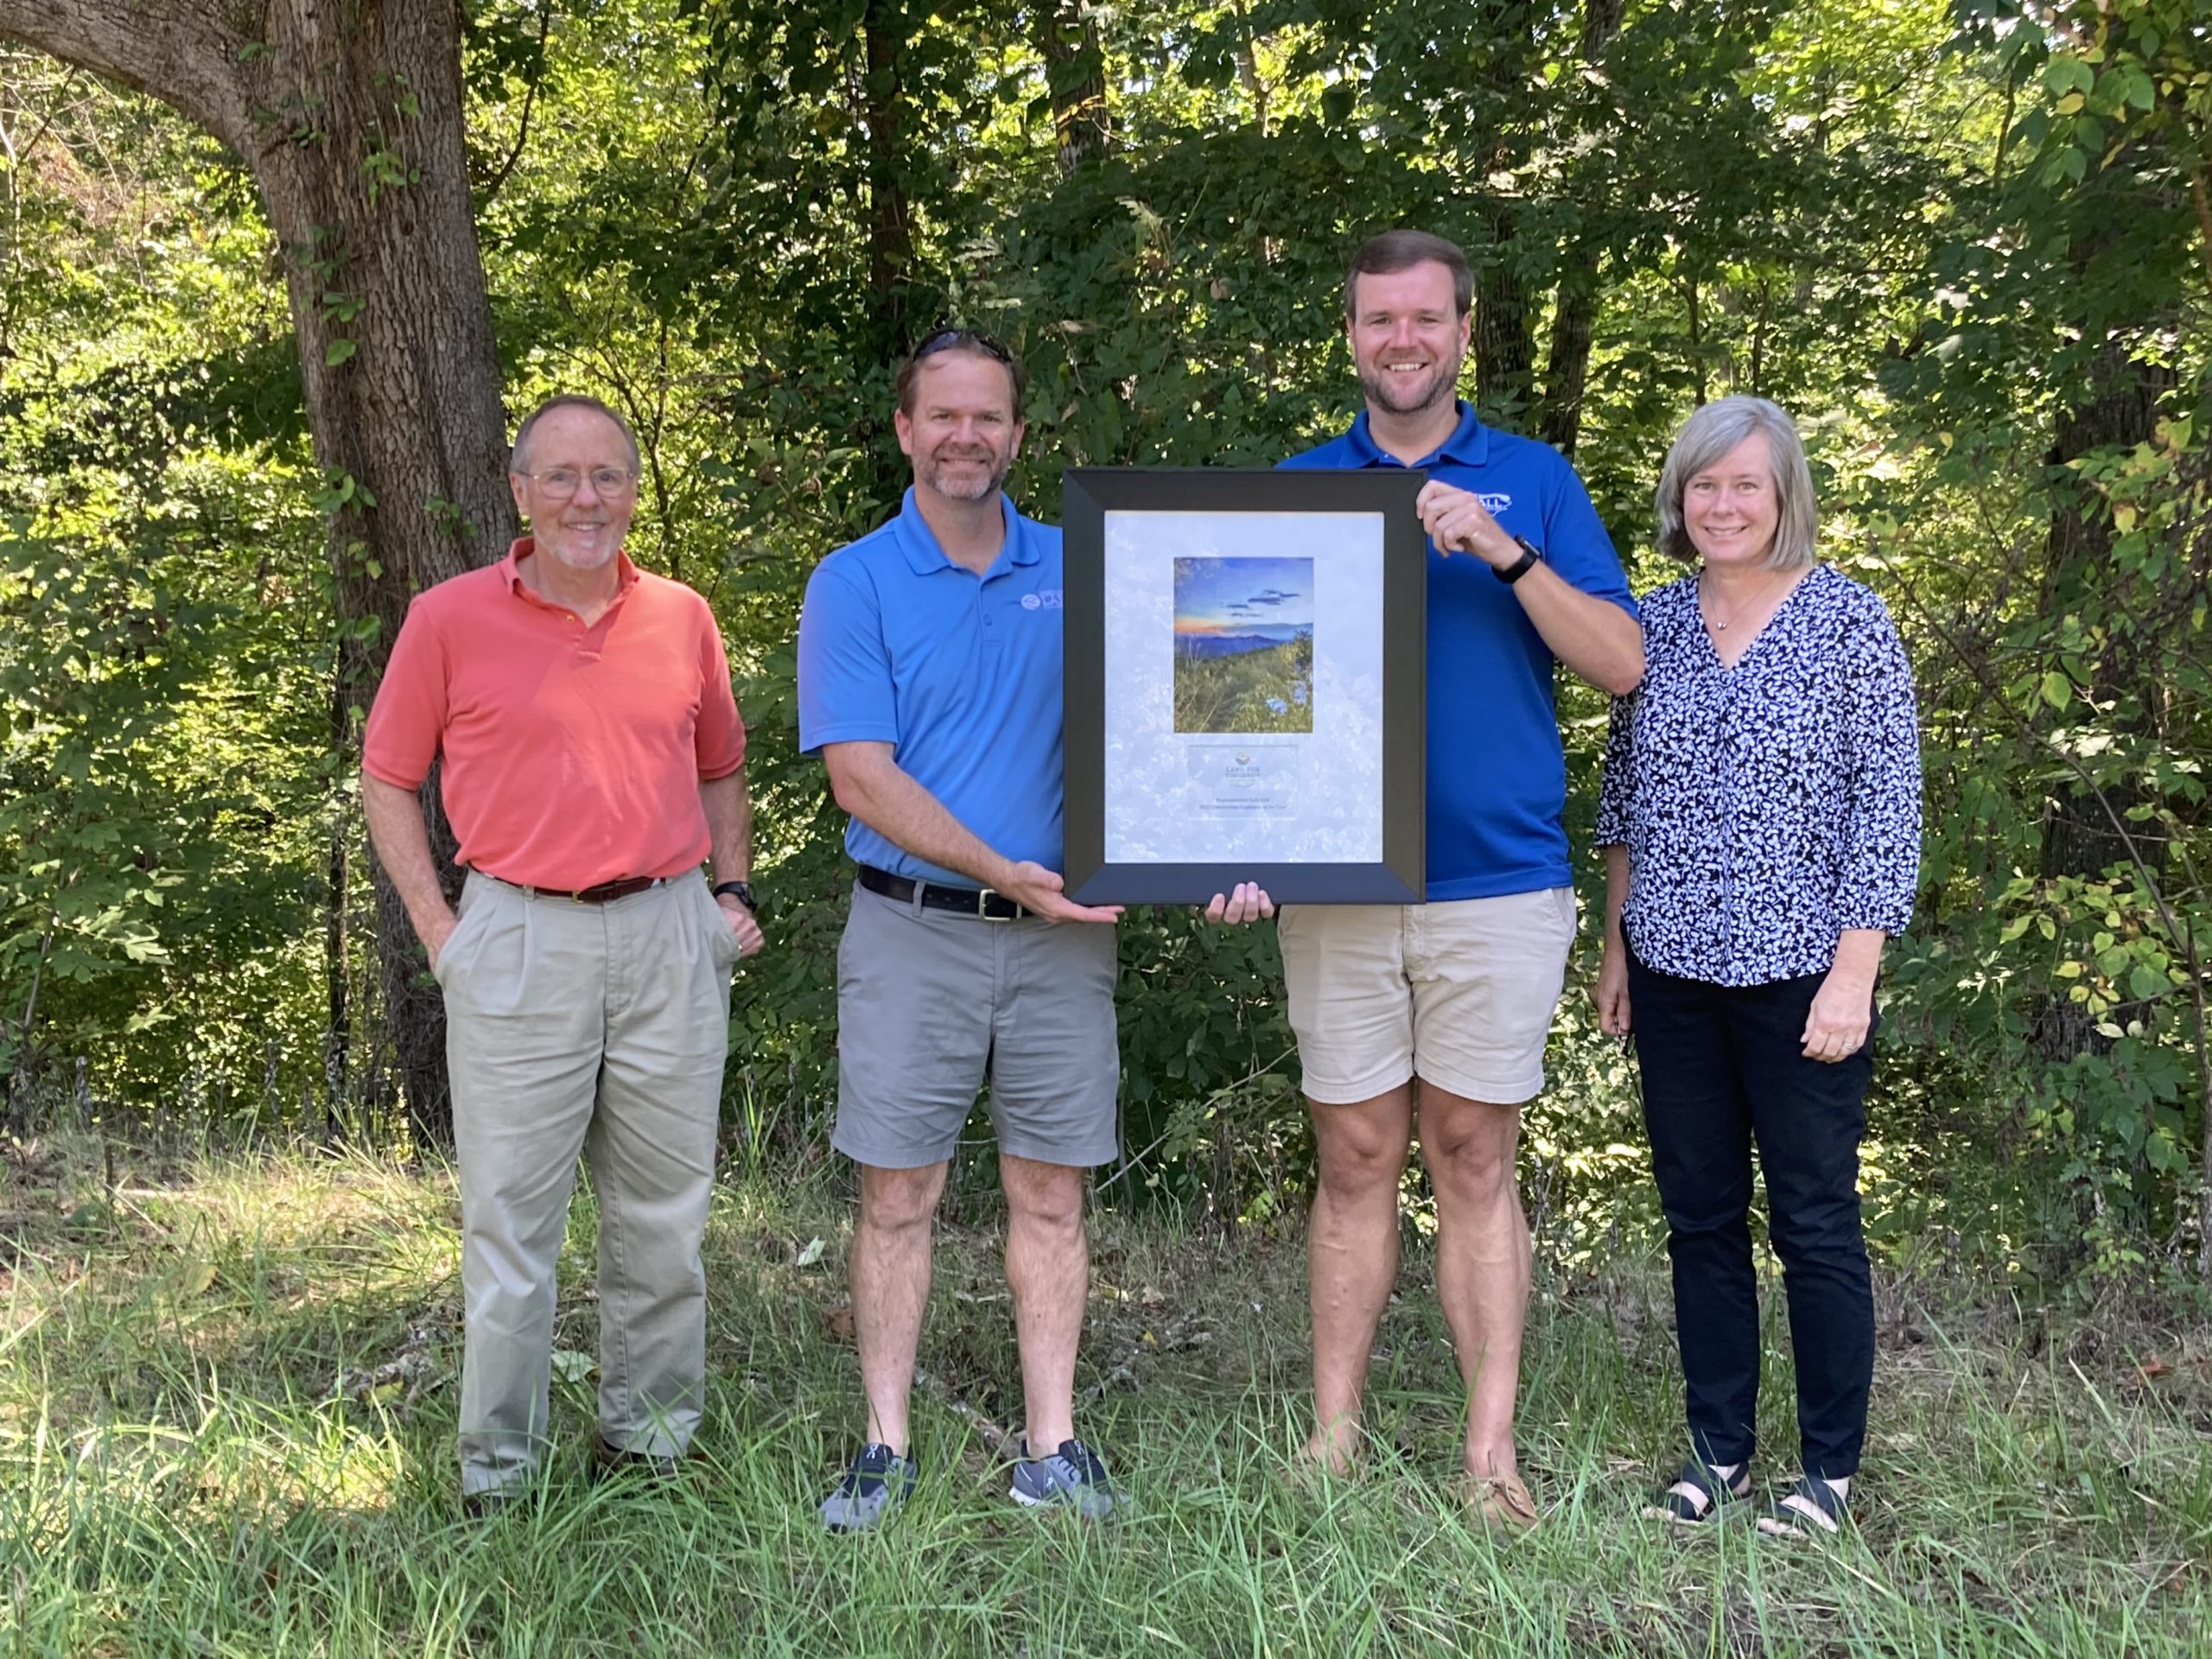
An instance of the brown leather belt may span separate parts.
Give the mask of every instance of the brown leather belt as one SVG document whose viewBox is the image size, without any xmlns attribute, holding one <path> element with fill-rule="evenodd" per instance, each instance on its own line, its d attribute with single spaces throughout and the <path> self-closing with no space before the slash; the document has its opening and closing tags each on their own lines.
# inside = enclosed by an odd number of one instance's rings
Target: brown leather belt
<svg viewBox="0 0 2212 1659">
<path fill-rule="evenodd" d="M 562 899 L 586 904 L 601 905 L 626 897 L 663 885 L 667 878 L 639 878 L 614 880 L 578 890 L 563 890 L 535 887 L 529 884 L 508 881 L 504 883 L 534 897 Z"/>
</svg>

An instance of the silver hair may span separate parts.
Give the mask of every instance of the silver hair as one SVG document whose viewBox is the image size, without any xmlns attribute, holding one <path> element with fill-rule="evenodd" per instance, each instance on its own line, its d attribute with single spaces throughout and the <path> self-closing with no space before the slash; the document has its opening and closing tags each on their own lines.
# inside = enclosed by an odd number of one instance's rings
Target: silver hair
<svg viewBox="0 0 2212 1659">
<path fill-rule="evenodd" d="M 1689 563 L 1700 556 L 1687 531 L 1681 506 L 1689 480 L 1714 465 L 1746 439 L 1755 435 L 1765 438 L 1777 498 L 1777 523 L 1766 567 L 1782 570 L 1811 565 L 1816 558 L 1818 511 L 1803 446 L 1789 415 L 1771 401 L 1737 395 L 1698 408 L 1679 430 L 1665 461 L 1656 493 L 1657 541 L 1661 551 Z"/>
<path fill-rule="evenodd" d="M 543 416 L 563 407 L 589 410 L 608 419 L 620 431 L 630 455 L 630 468 L 633 475 L 642 473 L 642 458 L 639 443 L 628 423 L 620 414 L 599 398 L 582 394 L 567 393 L 547 398 L 520 423 L 512 443 L 509 470 L 511 475 L 528 475 L 528 448 L 535 428 Z"/>
</svg>

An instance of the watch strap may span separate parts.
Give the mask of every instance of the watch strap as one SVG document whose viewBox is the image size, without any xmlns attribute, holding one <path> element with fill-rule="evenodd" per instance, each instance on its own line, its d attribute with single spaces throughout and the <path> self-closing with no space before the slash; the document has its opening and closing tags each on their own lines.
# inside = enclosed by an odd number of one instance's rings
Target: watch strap
<svg viewBox="0 0 2212 1659">
<path fill-rule="evenodd" d="M 1544 561 L 1541 551 L 1524 537 L 1516 535 L 1512 538 L 1521 550 L 1521 557 L 1510 566 L 1493 568 L 1493 575 L 1509 586 L 1516 582 L 1531 569 Z"/>
<path fill-rule="evenodd" d="M 710 891 L 716 899 L 726 894 L 734 895 L 749 912 L 757 912 L 758 906 L 753 890 L 746 880 L 738 880 L 724 881 L 715 885 Z"/>
</svg>

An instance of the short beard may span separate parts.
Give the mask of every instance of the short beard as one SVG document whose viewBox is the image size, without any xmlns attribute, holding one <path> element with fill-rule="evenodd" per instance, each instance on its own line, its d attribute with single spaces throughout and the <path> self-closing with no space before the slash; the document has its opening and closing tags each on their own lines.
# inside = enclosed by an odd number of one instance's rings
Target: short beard
<svg viewBox="0 0 2212 1659">
<path fill-rule="evenodd" d="M 563 550 L 572 544 L 568 537 L 556 537 L 555 543 L 549 546 L 541 538 L 537 544 L 538 549 L 546 552 L 549 557 L 568 569 L 582 571 L 600 569 L 613 562 L 620 550 L 620 542 L 588 562 L 580 561 L 567 556 Z"/>
<path fill-rule="evenodd" d="M 995 461 L 979 486 L 948 487 L 944 481 L 945 469 L 933 460 L 925 462 L 917 470 L 919 481 L 938 494 L 953 500 L 980 501 L 988 499 L 998 493 L 1010 471 L 1011 457 Z"/>
<path fill-rule="evenodd" d="M 1441 404 L 1455 400 L 1458 378 L 1463 359 L 1457 356 L 1448 363 L 1440 363 L 1413 390 L 1413 396 L 1406 401 L 1408 390 L 1386 370 L 1358 375 L 1363 392 L 1369 403 L 1396 416 L 1425 413 Z"/>
</svg>

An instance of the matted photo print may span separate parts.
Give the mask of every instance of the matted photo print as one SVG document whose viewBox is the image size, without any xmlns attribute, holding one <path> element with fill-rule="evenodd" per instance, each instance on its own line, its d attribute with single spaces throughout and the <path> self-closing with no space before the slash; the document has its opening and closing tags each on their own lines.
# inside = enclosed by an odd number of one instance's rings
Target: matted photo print
<svg viewBox="0 0 2212 1659">
<path fill-rule="evenodd" d="M 1311 558 L 1240 556 L 1177 558 L 1173 563 L 1174 728 L 1177 733 L 1227 734 L 1313 731 L 1313 562 Z"/>
<path fill-rule="evenodd" d="M 1420 894 L 1426 545 L 1412 505 L 1421 474 L 1078 469 L 1065 480 L 1069 891 L 1090 901 L 1199 901 L 1239 880 L 1259 880 L 1283 902 L 1402 902 Z"/>
</svg>

